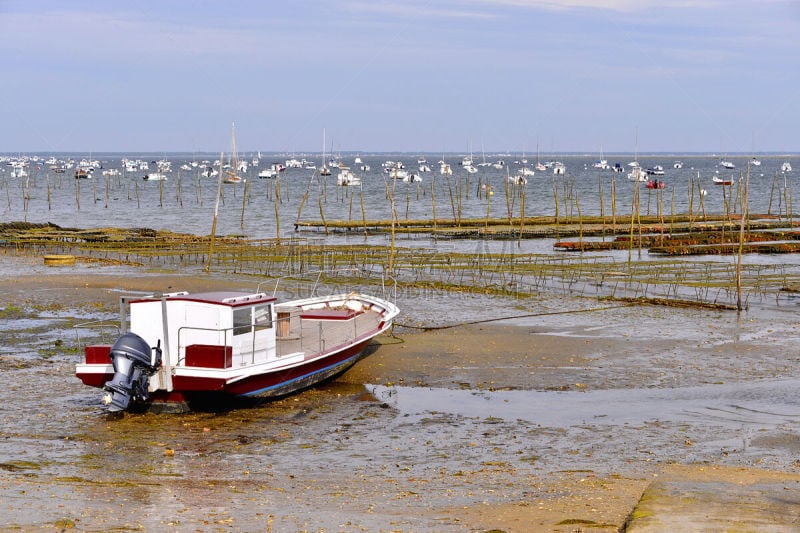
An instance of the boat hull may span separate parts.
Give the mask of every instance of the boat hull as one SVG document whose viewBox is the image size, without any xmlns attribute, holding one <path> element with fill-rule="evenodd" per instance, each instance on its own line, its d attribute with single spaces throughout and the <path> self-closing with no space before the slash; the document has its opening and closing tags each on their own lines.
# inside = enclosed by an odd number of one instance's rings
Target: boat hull
<svg viewBox="0 0 800 533">
<path fill-rule="evenodd" d="M 300 391 L 335 377 L 349 369 L 363 356 L 369 342 L 369 339 L 344 349 L 335 354 L 319 358 L 314 361 L 278 372 L 254 376 L 231 384 L 224 389 L 232 395 L 271 398 L 285 396 Z"/>
</svg>

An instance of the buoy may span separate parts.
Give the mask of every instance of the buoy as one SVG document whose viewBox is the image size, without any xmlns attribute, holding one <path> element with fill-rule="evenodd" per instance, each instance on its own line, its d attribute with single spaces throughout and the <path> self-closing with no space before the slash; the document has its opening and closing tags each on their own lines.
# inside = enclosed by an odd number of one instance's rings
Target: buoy
<svg viewBox="0 0 800 533">
<path fill-rule="evenodd" d="M 54 254 L 50 255 L 44 255 L 44 264 L 50 266 L 65 265 L 69 265 L 74 264 L 76 260 L 75 256 L 66 254 Z"/>
</svg>

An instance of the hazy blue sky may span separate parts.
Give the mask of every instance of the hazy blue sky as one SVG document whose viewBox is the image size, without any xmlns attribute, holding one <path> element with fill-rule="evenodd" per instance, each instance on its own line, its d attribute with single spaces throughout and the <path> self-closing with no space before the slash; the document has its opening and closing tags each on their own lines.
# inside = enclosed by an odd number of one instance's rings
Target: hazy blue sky
<svg viewBox="0 0 800 533">
<path fill-rule="evenodd" d="M 0 87 L 0 152 L 65 151 L 229 151 L 231 123 L 235 121 L 237 148 L 242 151 L 320 151 L 325 128 L 328 148 L 341 151 L 475 152 L 486 151 L 536 152 L 537 142 L 543 151 L 707 151 L 711 152 L 800 151 L 800 0 L 376 0 L 76 1 L 0 0 L 0 51 L 3 66 Z"/>
</svg>

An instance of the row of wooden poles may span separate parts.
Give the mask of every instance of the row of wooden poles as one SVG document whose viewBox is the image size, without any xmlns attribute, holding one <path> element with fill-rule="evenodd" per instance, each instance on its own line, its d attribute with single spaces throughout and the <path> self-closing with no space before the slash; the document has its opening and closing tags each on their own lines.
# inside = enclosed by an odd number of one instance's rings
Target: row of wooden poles
<svg viewBox="0 0 800 533">
<path fill-rule="evenodd" d="M 505 217 L 491 218 L 493 187 L 480 176 L 472 183 L 469 173 L 461 177 L 446 176 L 440 179 L 449 201 L 449 209 L 443 217 L 441 208 L 437 211 L 436 191 L 437 177 L 432 173 L 429 188 L 417 183 L 413 186 L 417 202 L 429 192 L 432 217 L 429 222 L 434 236 L 440 227 L 461 227 L 463 217 L 463 203 L 473 187 L 477 198 L 486 202 L 485 227 L 502 223 L 524 227 L 525 217 L 527 186 L 505 180 L 504 185 Z M 295 226 L 301 222 L 303 210 L 316 184 L 320 220 L 309 225 L 319 224 L 327 235 L 331 227 L 361 227 L 366 234 L 369 226 L 362 187 L 357 187 L 361 214 L 360 222 L 353 219 L 353 187 L 336 187 L 336 200 L 342 202 L 348 197 L 350 203 L 347 221 L 328 221 L 323 207 L 328 201 L 328 180 L 315 172 L 309 177 L 298 208 Z M 566 218 L 582 220 L 581 203 L 575 185 L 575 178 L 566 174 L 560 181 L 553 177 L 551 183 L 556 225 Z M 141 207 L 140 183 L 138 179 L 126 179 L 124 173 L 118 176 L 106 176 L 98 196 L 98 180 L 91 179 L 92 200 L 95 205 L 104 199 L 104 207 L 108 208 L 112 189 L 127 187 L 127 198 Z M 398 198 L 397 180 L 385 179 L 385 198 L 389 202 L 392 225 L 400 225 L 409 220 L 412 184 L 406 184 L 404 198 Z M 280 177 L 265 182 L 265 199 L 274 202 L 276 237 L 280 238 L 280 214 L 277 205 L 291 202 L 291 187 L 283 187 Z M 791 225 L 792 211 L 791 185 L 780 188 L 777 173 L 772 183 L 767 214 L 772 214 L 773 204 L 777 199 L 779 217 L 786 217 Z M 689 180 L 687 190 L 689 216 L 706 216 L 705 195 L 699 177 Z M 741 211 L 742 178 L 734 186 L 722 186 L 724 200 L 720 211 L 727 216 Z M 36 186 L 37 174 L 33 170 L 30 176 L 19 180 L 23 198 L 24 218 L 27 222 L 31 188 Z M 51 188 L 62 188 L 64 174 L 45 173 L 48 210 L 52 208 Z M 645 214 L 651 214 L 651 192 L 655 192 L 656 214 L 660 217 L 664 216 L 664 189 L 648 190 Z M 242 188 L 241 227 L 245 228 L 246 209 L 252 195 L 253 181 L 245 181 Z M 612 175 L 610 183 L 610 204 L 612 233 L 618 217 L 616 182 Z M 636 181 L 632 197 L 631 213 L 638 218 L 642 213 L 640 183 Z M 606 196 L 602 175 L 598 179 L 598 196 L 600 216 L 603 221 L 606 217 Z M 193 181 L 196 205 L 204 206 L 203 182 L 198 173 Z M 73 179 L 76 209 L 81 210 L 82 189 L 87 180 Z M 174 192 L 176 204 L 183 208 L 183 176 L 180 170 Z M 164 207 L 165 181 L 158 181 L 159 206 Z M 11 188 L 7 177 L 4 181 L 9 207 L 11 207 Z M 218 187 L 219 202 L 225 206 L 226 188 Z M 671 215 L 675 216 L 676 189 L 672 188 Z M 398 204 L 405 199 L 405 216 L 400 216 Z M 235 199 L 240 187 L 234 185 L 232 191 Z"/>
</svg>

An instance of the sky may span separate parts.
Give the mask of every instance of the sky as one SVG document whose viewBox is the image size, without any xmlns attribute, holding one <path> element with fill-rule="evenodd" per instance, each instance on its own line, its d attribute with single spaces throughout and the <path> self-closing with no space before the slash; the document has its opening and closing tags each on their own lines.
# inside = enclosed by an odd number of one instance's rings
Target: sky
<svg viewBox="0 0 800 533">
<path fill-rule="evenodd" d="M 235 148 L 241 152 L 363 152 L 502 152 L 523 153 L 702 152 L 719 153 L 800 152 L 800 0 L 225 0 L 137 0 L 133 2 L 77 0 L 0 0 L 0 152 L 230 152 L 235 124 Z"/>
</svg>

